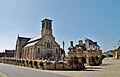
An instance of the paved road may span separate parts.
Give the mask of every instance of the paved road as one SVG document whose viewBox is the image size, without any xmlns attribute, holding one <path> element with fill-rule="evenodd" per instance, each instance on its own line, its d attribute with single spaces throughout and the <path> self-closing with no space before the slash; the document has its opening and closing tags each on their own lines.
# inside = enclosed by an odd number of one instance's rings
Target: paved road
<svg viewBox="0 0 120 77">
<path fill-rule="evenodd" d="M 0 72 L 4 73 L 4 74 L 8 76 L 6 77 L 69 77 L 71 76 L 66 76 L 62 75 L 54 74 L 42 71 L 41 71 L 38 69 L 29 68 L 25 67 L 18 66 L 5 64 L 0 63 Z M 39 70 L 39 71 L 38 72 L 38 70 Z"/>
</svg>

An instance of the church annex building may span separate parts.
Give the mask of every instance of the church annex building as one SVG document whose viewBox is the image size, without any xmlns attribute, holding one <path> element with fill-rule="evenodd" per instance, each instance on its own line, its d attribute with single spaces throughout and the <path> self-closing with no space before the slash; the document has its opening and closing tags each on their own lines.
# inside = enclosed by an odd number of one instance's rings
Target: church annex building
<svg viewBox="0 0 120 77">
<path fill-rule="evenodd" d="M 40 34 L 31 38 L 23 37 L 21 37 L 18 35 L 16 43 L 16 58 L 31 59 L 39 59 L 46 58 L 44 59 L 48 58 L 46 59 L 50 58 L 54 58 L 56 57 L 58 58 L 60 57 L 62 53 L 61 51 L 63 51 L 60 47 L 60 46 L 55 40 L 55 38 L 52 33 L 52 20 L 48 19 L 45 19 L 40 22 L 42 22 L 42 26 L 41 35 Z"/>
</svg>

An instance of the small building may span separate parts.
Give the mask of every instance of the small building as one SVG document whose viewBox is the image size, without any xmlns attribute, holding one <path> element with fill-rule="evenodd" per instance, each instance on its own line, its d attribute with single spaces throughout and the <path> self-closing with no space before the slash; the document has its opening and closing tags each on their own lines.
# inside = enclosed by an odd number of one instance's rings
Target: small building
<svg viewBox="0 0 120 77">
<path fill-rule="evenodd" d="M 113 54 L 113 50 L 109 50 L 109 51 L 102 53 L 106 55 L 106 57 L 113 57 L 114 53 Z"/>
<path fill-rule="evenodd" d="M 5 53 L 4 52 L 0 52 L 0 58 L 3 57 L 5 57 Z"/>
<path fill-rule="evenodd" d="M 90 39 L 86 38 L 85 40 L 79 40 L 78 44 L 76 44 L 75 48 L 82 47 L 80 48 L 84 51 L 89 50 L 100 50 L 100 46 L 96 43 L 98 42 L 94 42 Z"/>
<path fill-rule="evenodd" d="M 13 50 L 5 50 L 5 57 L 12 58 L 16 57 L 15 56 L 15 52 L 17 51 Z"/>
<path fill-rule="evenodd" d="M 100 50 L 100 46 L 96 43 L 98 42 L 94 42 L 90 39 L 87 39 L 86 37 L 85 42 L 86 43 L 84 43 L 87 50 L 92 50 L 90 49 L 95 50 Z"/>
<path fill-rule="evenodd" d="M 120 59 L 120 45 L 116 50 L 115 55 L 114 53 L 115 58 Z"/>
</svg>

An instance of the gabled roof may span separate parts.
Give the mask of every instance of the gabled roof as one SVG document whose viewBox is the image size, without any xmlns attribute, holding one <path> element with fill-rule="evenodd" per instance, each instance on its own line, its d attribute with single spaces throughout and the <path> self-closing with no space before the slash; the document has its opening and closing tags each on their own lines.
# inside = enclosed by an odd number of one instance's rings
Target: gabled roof
<svg viewBox="0 0 120 77">
<path fill-rule="evenodd" d="M 19 35 L 18 35 L 16 43 L 17 42 L 19 41 L 19 42 L 23 41 L 27 42 L 32 38 L 24 37 L 19 37 Z"/>
</svg>

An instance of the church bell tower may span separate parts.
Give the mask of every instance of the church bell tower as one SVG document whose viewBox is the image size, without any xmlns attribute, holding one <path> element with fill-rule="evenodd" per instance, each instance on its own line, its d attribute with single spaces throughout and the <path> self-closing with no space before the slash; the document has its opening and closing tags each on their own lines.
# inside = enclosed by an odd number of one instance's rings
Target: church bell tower
<svg viewBox="0 0 120 77">
<path fill-rule="evenodd" d="M 45 19 L 41 21 L 42 23 L 42 25 L 41 36 L 46 35 L 52 35 L 52 20 L 48 19 Z"/>
</svg>

